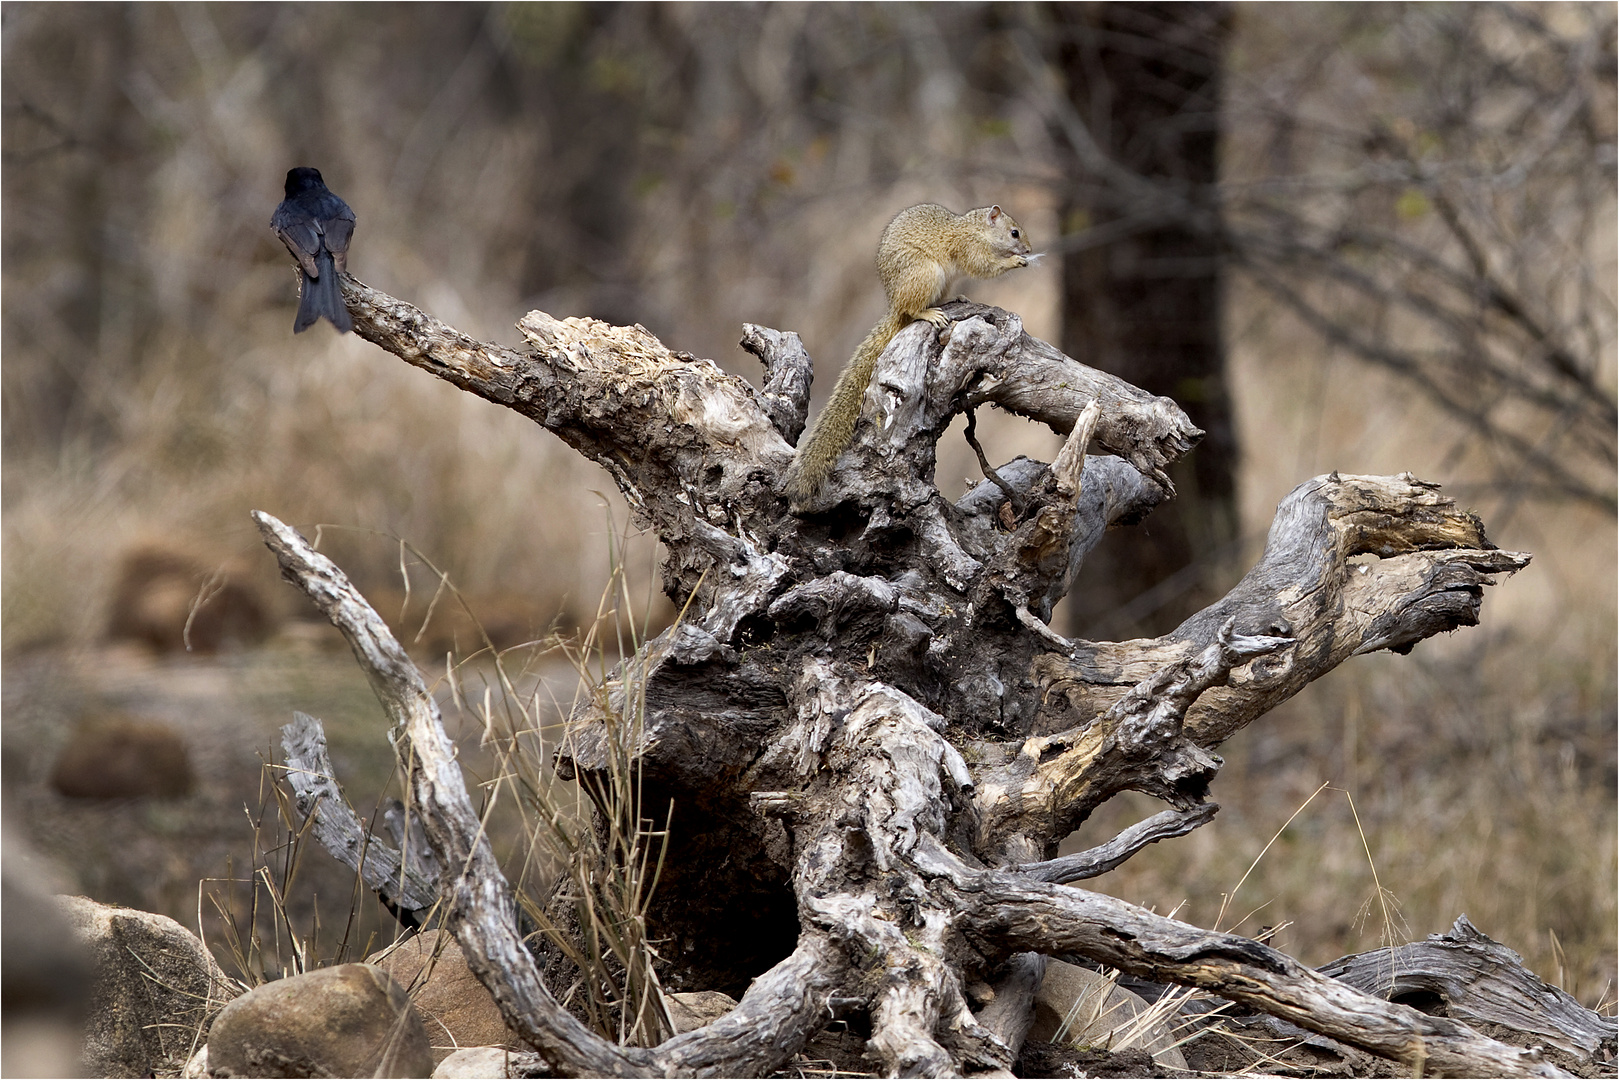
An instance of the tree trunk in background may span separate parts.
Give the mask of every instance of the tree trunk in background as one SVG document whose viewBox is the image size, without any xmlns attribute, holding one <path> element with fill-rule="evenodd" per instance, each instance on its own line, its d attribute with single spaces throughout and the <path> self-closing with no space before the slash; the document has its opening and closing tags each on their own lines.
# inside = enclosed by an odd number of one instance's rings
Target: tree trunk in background
<svg viewBox="0 0 1619 1080">
<path fill-rule="evenodd" d="M 1095 550 L 1071 596 L 1069 628 L 1081 637 L 1145 634 L 1172 627 L 1223 591 L 1211 571 L 1228 557 L 1238 527 L 1235 497 L 1236 444 L 1223 363 L 1221 239 L 1211 230 L 1174 222 L 1145 225 L 1111 241 L 1067 251 L 1064 256 L 1062 349 L 1153 393 L 1173 397 L 1207 434 L 1194 453 L 1170 470 L 1180 495 L 1141 526 Z M 1070 101 L 1103 153 L 1130 172 L 1183 193 L 1197 204 L 1210 200 L 1219 169 L 1221 71 L 1230 22 L 1229 6 L 1220 3 L 1054 4 L 1059 62 Z M 1074 163 L 1062 207 L 1063 234 L 1117 226 L 1143 211 L 1139 196 L 1121 191 Z"/>
</svg>

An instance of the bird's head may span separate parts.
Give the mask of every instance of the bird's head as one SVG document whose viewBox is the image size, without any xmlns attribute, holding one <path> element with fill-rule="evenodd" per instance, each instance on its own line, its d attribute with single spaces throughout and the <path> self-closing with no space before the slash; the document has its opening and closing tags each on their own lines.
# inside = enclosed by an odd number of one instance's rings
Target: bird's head
<svg viewBox="0 0 1619 1080">
<path fill-rule="evenodd" d="M 319 170 L 312 167 L 296 167 L 288 171 L 285 183 L 285 196 L 291 198 L 310 190 L 324 187 L 324 183 Z"/>
</svg>

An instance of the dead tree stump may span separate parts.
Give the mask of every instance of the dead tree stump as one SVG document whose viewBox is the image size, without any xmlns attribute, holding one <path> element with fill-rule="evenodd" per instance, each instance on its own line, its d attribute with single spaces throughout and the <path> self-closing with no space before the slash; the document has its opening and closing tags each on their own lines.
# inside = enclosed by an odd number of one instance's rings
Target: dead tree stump
<svg viewBox="0 0 1619 1080">
<path fill-rule="evenodd" d="M 743 993 L 732 1014 L 649 1049 L 617 1046 L 592 1034 L 557 1004 L 517 931 L 512 893 L 479 830 L 433 700 L 392 636 L 338 570 L 274 517 L 255 515 L 284 569 L 345 632 L 394 721 L 456 936 L 511 1025 L 559 1075 L 762 1075 L 780 1067 L 832 1017 L 859 1015 L 869 1024 L 868 1058 L 891 1076 L 1010 1075 L 1045 952 L 1079 954 L 1144 979 L 1200 987 L 1295 1025 L 1434 1074 L 1558 1075 L 1538 1053 L 1485 1038 L 1459 1022 L 1370 996 L 1255 941 L 1197 929 L 1069 884 L 1111 869 L 1149 842 L 1186 833 L 1211 819 L 1220 742 L 1347 658 L 1477 623 L 1484 586 L 1529 564 L 1529 555 L 1495 549 L 1478 519 L 1417 478 L 1325 475 L 1302 483 L 1279 506 L 1263 557 L 1230 594 L 1159 640 L 1066 642 L 1046 621 L 1107 527 L 1140 519 L 1173 493 L 1164 470 L 1201 436 L 1179 408 L 1028 337 L 1016 315 L 961 301 L 945 334 L 916 323 L 896 337 L 880 360 L 853 444 L 816 503 L 793 514 L 777 485 L 806 417 L 811 363 L 796 335 L 748 326 L 742 343 L 765 367 L 762 389 L 665 345 L 644 329 L 531 312 L 519 324 L 527 349 L 479 343 L 400 301 L 346 278 L 343 289 L 358 334 L 411 364 L 530 418 L 609 471 L 638 516 L 665 544 L 664 588 L 688 615 L 628 661 L 647 700 L 637 752 L 649 806 L 675 803 L 673 841 L 652 913 L 668 986 Z M 1014 460 L 955 503 L 933 485 L 935 444 L 957 412 L 996 405 L 1068 436 L 1054 463 Z M 1163 799 L 1166 810 L 1093 851 L 1055 859 L 1056 845 L 1102 803 L 1127 788 Z M 602 728 L 585 714 L 558 769 L 578 775 L 606 767 Z"/>
</svg>

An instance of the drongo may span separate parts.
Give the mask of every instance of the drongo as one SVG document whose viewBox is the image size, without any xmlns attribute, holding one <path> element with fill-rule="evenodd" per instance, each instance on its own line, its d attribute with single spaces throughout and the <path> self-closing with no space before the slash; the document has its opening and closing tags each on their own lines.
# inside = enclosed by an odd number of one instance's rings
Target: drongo
<svg viewBox="0 0 1619 1080">
<path fill-rule="evenodd" d="M 288 172 L 285 183 L 285 199 L 276 209 L 271 220 L 272 228 L 296 260 L 302 273 L 301 297 L 293 332 L 300 333 L 325 316 L 340 333 L 352 330 L 352 322 L 341 295 L 337 275 L 346 269 L 347 253 L 356 218 L 346 203 L 326 187 L 317 168 L 295 167 Z"/>
</svg>

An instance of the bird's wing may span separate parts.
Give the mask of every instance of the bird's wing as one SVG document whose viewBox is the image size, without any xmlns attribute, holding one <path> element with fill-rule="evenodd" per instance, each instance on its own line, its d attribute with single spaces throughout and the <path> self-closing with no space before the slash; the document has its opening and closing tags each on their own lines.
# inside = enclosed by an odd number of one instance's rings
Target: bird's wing
<svg viewBox="0 0 1619 1080">
<path fill-rule="evenodd" d="M 295 210 L 279 207 L 273 216 L 271 223 L 273 229 L 308 277 L 319 278 L 319 268 L 315 258 L 322 246 L 321 232 L 316 222 Z"/>
<path fill-rule="evenodd" d="M 332 253 L 335 267 L 340 272 L 346 270 L 346 256 L 352 234 L 356 223 L 354 214 L 346 205 L 339 202 L 339 211 L 322 222 L 323 235 L 326 248 Z"/>
</svg>

